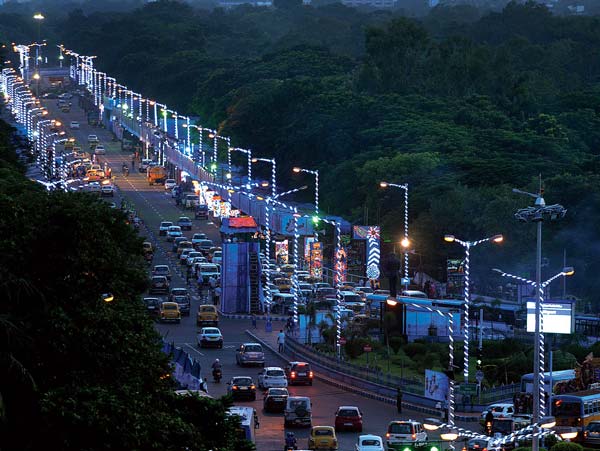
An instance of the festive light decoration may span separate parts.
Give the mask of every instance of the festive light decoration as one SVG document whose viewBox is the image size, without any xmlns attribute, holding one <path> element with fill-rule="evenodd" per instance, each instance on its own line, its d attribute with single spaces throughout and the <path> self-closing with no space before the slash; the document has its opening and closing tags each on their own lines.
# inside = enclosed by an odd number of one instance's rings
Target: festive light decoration
<svg viewBox="0 0 600 451">
<path fill-rule="evenodd" d="M 503 240 L 503 236 L 498 234 L 490 237 L 475 241 L 465 241 L 458 239 L 453 235 L 445 235 L 444 240 L 449 243 L 456 242 L 465 248 L 464 279 L 464 360 L 463 373 L 464 379 L 468 384 L 469 376 L 469 320 L 470 292 L 469 288 L 470 280 L 470 252 L 471 248 L 483 243 L 490 241 L 496 243 L 501 243 Z"/>
</svg>

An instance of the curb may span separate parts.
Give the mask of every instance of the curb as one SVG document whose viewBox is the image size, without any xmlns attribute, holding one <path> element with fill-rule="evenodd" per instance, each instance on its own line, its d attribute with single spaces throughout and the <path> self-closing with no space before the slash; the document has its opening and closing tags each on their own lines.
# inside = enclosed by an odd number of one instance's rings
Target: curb
<svg viewBox="0 0 600 451">
<path fill-rule="evenodd" d="M 323 376 L 318 373 L 314 373 L 316 378 L 327 384 L 364 397 L 392 405 L 396 405 L 396 399 L 374 393 L 338 382 L 328 377 Z M 403 402 L 402 404 L 404 408 L 422 413 L 429 414 L 436 417 L 440 415 L 438 410 L 417 405 L 411 403 Z M 246 334 L 250 336 L 255 340 L 263 345 L 280 358 L 286 362 L 289 363 L 286 355 L 279 352 L 265 341 L 254 334 L 250 330 L 245 330 Z M 478 417 L 459 415 L 455 413 L 455 419 L 464 422 L 474 422 L 478 421 Z"/>
</svg>

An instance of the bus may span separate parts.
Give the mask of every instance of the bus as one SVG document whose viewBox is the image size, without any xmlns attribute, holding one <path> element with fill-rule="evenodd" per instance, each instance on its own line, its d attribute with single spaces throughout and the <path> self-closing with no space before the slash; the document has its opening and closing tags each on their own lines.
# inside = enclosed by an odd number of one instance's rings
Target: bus
<svg viewBox="0 0 600 451">
<path fill-rule="evenodd" d="M 566 394 L 558 395 L 551 397 L 551 414 L 555 417 L 557 426 L 565 426 L 577 428 L 580 433 L 592 421 L 600 420 L 600 390 L 594 389 Z"/>
<path fill-rule="evenodd" d="M 544 372 L 544 379 L 545 385 L 544 390 L 548 393 L 553 393 L 553 390 L 551 390 L 550 383 L 552 384 L 552 389 L 557 383 L 571 380 L 575 378 L 575 369 L 570 369 L 568 370 L 564 370 L 549 372 Z M 521 376 L 521 380 L 520 393 L 533 393 L 533 385 L 534 373 L 529 373 Z"/>
<path fill-rule="evenodd" d="M 255 409 L 250 407 L 234 406 L 228 409 L 228 415 L 235 415 L 240 417 L 240 428 L 238 429 L 238 433 L 240 438 L 244 438 L 250 442 L 255 443 L 255 431 L 258 427 L 257 415 Z"/>
</svg>

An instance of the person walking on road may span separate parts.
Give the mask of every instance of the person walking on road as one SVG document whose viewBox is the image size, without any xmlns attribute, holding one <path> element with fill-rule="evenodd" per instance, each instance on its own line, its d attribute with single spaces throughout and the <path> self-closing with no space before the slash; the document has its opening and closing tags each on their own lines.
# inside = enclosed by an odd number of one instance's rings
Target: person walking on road
<svg viewBox="0 0 600 451">
<path fill-rule="evenodd" d="M 252 325 L 255 330 L 257 327 L 257 322 L 256 315 L 254 314 L 252 314 Z"/>
<path fill-rule="evenodd" d="M 280 331 L 277 337 L 278 348 L 278 352 L 283 352 L 285 341 L 285 334 L 282 329 Z"/>
<path fill-rule="evenodd" d="M 403 394 L 401 388 L 399 387 L 397 387 L 397 394 L 396 398 L 397 404 L 397 411 L 400 415 L 402 412 L 402 398 Z"/>
<path fill-rule="evenodd" d="M 135 168 L 135 159 L 132 159 L 131 162 L 131 169 L 134 170 Z"/>
</svg>

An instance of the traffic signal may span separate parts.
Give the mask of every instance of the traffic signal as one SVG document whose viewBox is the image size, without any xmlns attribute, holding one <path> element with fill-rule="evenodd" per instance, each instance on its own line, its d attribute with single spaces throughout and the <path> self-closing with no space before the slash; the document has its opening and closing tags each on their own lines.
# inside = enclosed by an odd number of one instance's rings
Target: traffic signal
<svg viewBox="0 0 600 451">
<path fill-rule="evenodd" d="M 440 451 L 438 446 L 434 445 L 428 445 L 430 446 L 424 445 L 426 446 L 416 446 L 412 447 L 410 446 L 406 446 L 401 450 L 404 451 Z"/>
<path fill-rule="evenodd" d="M 320 220 L 320 219 L 317 215 L 313 215 L 315 216 L 312 216 L 312 222 L 315 224 L 319 224 Z"/>
<path fill-rule="evenodd" d="M 482 368 L 482 349 L 480 348 L 478 348 L 476 354 L 476 361 L 477 365 L 476 369 L 479 370 L 483 369 Z"/>
</svg>

